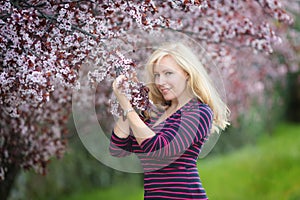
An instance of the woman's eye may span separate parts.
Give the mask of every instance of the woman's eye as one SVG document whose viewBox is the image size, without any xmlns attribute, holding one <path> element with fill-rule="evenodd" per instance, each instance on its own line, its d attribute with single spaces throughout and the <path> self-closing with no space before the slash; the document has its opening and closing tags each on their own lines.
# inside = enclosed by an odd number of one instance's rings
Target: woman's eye
<svg viewBox="0 0 300 200">
<path fill-rule="evenodd" d="M 171 73 L 173 72 L 167 72 L 164 74 L 169 75 L 173 74 Z"/>
</svg>

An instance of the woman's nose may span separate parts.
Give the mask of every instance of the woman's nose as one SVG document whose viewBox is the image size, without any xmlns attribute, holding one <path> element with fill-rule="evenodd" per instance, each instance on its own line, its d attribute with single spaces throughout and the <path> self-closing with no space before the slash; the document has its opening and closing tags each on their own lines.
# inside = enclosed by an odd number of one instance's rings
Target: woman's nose
<svg viewBox="0 0 300 200">
<path fill-rule="evenodd" d="M 158 76 L 160 77 L 157 77 L 155 81 L 157 85 L 164 85 L 165 83 L 165 78 L 162 76 Z"/>
</svg>

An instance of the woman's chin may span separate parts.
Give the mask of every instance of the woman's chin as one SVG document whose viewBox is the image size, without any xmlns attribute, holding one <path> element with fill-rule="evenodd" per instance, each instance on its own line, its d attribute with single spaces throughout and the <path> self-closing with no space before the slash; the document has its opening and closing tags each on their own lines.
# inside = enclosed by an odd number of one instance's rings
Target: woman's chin
<svg viewBox="0 0 300 200">
<path fill-rule="evenodd" d="M 164 97 L 165 101 L 171 101 L 176 98 L 174 96 L 166 95 L 162 96 Z"/>
</svg>

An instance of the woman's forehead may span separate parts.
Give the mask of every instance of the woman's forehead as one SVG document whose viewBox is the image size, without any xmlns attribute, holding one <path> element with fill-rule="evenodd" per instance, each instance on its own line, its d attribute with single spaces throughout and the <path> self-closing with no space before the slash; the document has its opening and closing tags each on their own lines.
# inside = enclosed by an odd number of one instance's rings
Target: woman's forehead
<svg viewBox="0 0 300 200">
<path fill-rule="evenodd" d="M 160 71 L 170 69 L 176 70 L 177 69 L 181 69 L 181 68 L 177 63 L 175 59 L 171 56 L 167 55 L 168 56 L 165 56 L 160 59 L 154 64 L 153 71 Z"/>
</svg>

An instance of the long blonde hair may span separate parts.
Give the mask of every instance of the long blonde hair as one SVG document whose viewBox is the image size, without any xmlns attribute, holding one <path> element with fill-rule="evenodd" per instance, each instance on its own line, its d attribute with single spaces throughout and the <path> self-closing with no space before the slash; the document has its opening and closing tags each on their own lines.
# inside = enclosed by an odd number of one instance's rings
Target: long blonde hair
<svg viewBox="0 0 300 200">
<path fill-rule="evenodd" d="M 146 65 L 147 72 L 148 83 L 151 83 L 148 86 L 150 90 L 149 95 L 154 104 L 166 105 L 167 103 L 155 85 L 154 82 L 153 68 L 155 64 L 159 63 L 162 58 L 166 56 L 171 56 L 184 71 L 188 73 L 189 77 L 188 81 L 188 85 L 191 89 L 194 95 L 200 100 L 211 108 L 213 112 L 213 122 L 211 132 L 218 132 L 225 129 L 229 124 L 229 117 L 230 111 L 225 103 L 223 102 L 213 84 L 207 72 L 202 64 L 192 50 L 186 46 L 182 43 L 167 43 L 158 48 L 150 57 Z"/>
</svg>

